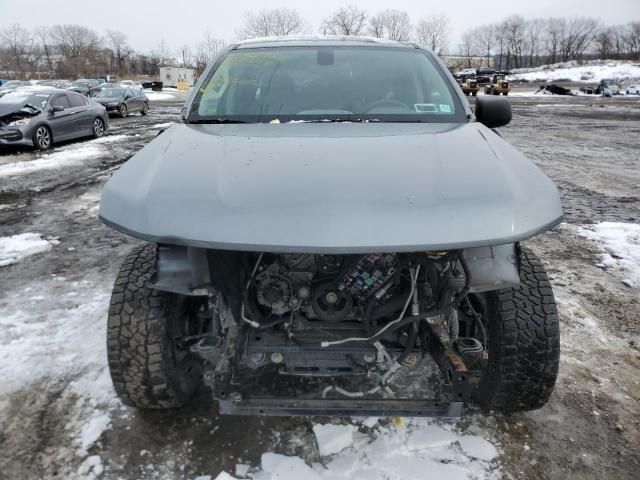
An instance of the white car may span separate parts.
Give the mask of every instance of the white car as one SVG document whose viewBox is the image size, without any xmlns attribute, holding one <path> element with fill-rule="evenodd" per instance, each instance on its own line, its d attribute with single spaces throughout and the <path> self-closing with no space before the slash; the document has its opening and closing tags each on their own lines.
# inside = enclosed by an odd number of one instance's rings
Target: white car
<svg viewBox="0 0 640 480">
<path fill-rule="evenodd" d="M 640 85 L 636 85 L 638 84 L 634 85 L 630 85 L 627 87 L 626 94 L 629 95 L 631 94 L 640 95 Z"/>
<path fill-rule="evenodd" d="M 143 88 L 141 82 L 137 81 L 129 80 L 123 80 L 119 82 L 121 86 L 125 87 L 126 88 L 131 88 L 135 90 L 142 91 L 143 91 Z"/>
</svg>

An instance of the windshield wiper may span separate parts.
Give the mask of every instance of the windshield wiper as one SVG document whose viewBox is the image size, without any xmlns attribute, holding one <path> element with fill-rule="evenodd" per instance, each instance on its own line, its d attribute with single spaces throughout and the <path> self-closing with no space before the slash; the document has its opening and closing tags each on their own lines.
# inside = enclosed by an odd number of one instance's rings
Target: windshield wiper
<svg viewBox="0 0 640 480">
<path fill-rule="evenodd" d="M 212 119 L 201 119 L 187 120 L 187 124 L 241 124 L 250 123 L 245 121 L 241 120 L 225 118 L 214 118 Z"/>
</svg>

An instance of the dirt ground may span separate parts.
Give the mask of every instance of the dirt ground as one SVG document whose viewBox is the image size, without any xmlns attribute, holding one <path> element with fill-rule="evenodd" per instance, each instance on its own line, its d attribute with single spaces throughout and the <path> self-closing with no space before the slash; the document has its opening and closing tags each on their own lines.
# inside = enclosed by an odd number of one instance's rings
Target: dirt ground
<svg viewBox="0 0 640 480">
<path fill-rule="evenodd" d="M 189 478 L 233 470 L 237 463 L 259 464 L 260 454 L 266 451 L 300 455 L 309 461 L 318 461 L 309 418 L 243 418 L 218 416 L 205 390 L 194 400 L 192 408 L 177 412 L 136 412 L 110 400 L 104 405 L 88 405 L 79 394 L 98 369 L 89 359 L 92 351 L 104 349 L 104 306 L 121 259 L 135 242 L 99 224 L 96 213 L 101 188 L 110 174 L 179 115 L 179 104 L 155 103 L 149 115 L 114 119 L 106 141 L 95 144 L 95 154 L 78 161 L 64 159 L 64 153 L 81 148 L 82 141 L 55 147 L 54 155 L 61 155 L 60 165 L 2 177 L 2 166 L 19 161 L 30 162 L 41 160 L 43 154 L 27 151 L 11 151 L 0 153 L 0 237 L 36 231 L 60 243 L 56 248 L 0 269 L 0 317 L 24 320 L 24 330 L 14 323 L 2 325 L 0 362 L 23 363 L 24 369 L 9 374 L 4 395 L 0 395 L 0 473 L 1 479 L 68 478 L 83 472 L 87 454 L 99 455 L 104 469 L 92 473 L 108 479 Z M 596 266 L 600 253 L 598 245 L 579 236 L 579 227 L 605 221 L 640 223 L 640 100 L 628 98 L 542 97 L 510 97 L 515 119 L 499 132 L 540 166 L 559 186 L 565 211 L 565 222 L 554 230 L 527 243 L 546 263 L 558 303 L 561 322 L 562 353 L 559 379 L 550 403 L 538 411 L 510 416 L 472 414 L 454 422 L 460 428 L 484 436 L 501 448 L 497 475 L 505 478 L 622 479 L 638 478 L 640 458 L 640 290 L 626 286 L 619 277 Z M 55 318 L 61 310 L 87 320 L 76 334 L 87 339 L 79 354 L 65 350 L 50 323 L 41 329 L 39 318 Z M 110 411 L 111 424 L 83 453 L 77 443 L 77 429 L 89 435 L 83 415 L 91 407 Z M 50 343 L 21 343 L 27 334 L 51 337 Z M 101 417 L 93 415 L 91 422 L 98 423 Z"/>
</svg>

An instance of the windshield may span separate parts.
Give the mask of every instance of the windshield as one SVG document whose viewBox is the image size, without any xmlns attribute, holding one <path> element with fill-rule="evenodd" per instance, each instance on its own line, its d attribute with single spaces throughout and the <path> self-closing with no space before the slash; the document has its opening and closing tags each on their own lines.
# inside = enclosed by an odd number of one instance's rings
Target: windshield
<svg viewBox="0 0 640 480">
<path fill-rule="evenodd" d="M 235 50 L 227 53 L 209 73 L 194 98 L 187 122 L 217 122 L 221 121 L 262 122 L 306 120 L 352 121 L 463 122 L 466 117 L 461 103 L 454 93 L 453 88 L 434 61 L 423 50 L 397 47 L 279 47 Z"/>
<path fill-rule="evenodd" d="M 26 106 L 34 107 L 40 110 L 44 109 L 51 94 L 41 93 L 36 93 L 30 94 L 23 92 L 15 92 L 6 95 L 0 98 L 0 104 L 8 104 L 17 106 L 18 108 L 22 108 Z"/>
<path fill-rule="evenodd" d="M 90 83 L 86 81 L 75 81 L 71 84 L 74 86 L 80 86 L 84 87 L 89 86 Z"/>
<path fill-rule="evenodd" d="M 106 88 L 102 90 L 94 97 L 99 98 L 121 97 L 125 95 L 124 94 L 125 90 L 121 88 Z"/>
</svg>

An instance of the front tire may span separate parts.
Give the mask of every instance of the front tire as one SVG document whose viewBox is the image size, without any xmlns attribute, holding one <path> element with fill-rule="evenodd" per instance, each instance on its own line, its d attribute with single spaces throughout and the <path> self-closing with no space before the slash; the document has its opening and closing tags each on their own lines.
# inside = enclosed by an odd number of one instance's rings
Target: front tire
<svg viewBox="0 0 640 480">
<path fill-rule="evenodd" d="M 483 409 L 508 413 L 538 409 L 547 402 L 553 390 L 558 372 L 560 351 L 559 324 L 554 296 L 548 277 L 540 261 L 527 249 L 522 249 L 520 256 L 520 275 L 521 285 L 517 288 L 498 290 L 487 295 L 488 364 L 480 384 L 478 401 Z"/>
<path fill-rule="evenodd" d="M 34 147 L 35 147 L 42 151 L 50 149 L 53 145 L 53 141 L 51 131 L 48 127 L 44 125 L 39 125 L 36 129 L 33 134 L 33 139 L 32 139 Z"/>
<path fill-rule="evenodd" d="M 99 138 L 103 136 L 105 131 L 105 127 L 104 122 L 100 117 L 94 119 L 93 126 L 93 137 L 95 138 Z"/>
<path fill-rule="evenodd" d="M 140 113 L 144 116 L 145 115 L 148 113 L 149 106 L 148 103 L 145 103 Z"/>
<path fill-rule="evenodd" d="M 125 104 L 121 104 L 119 108 L 119 116 L 120 114 L 121 118 L 125 118 L 127 115 L 128 114 L 127 107 Z"/>
<path fill-rule="evenodd" d="M 147 288 L 146 283 L 154 272 L 157 252 L 156 244 L 146 244 L 133 249 L 123 262 L 114 286 L 108 315 L 107 344 L 108 363 L 114 387 L 119 398 L 127 405 L 148 409 L 161 409 L 181 407 L 191 399 L 201 383 L 201 362 L 193 357 L 187 349 L 180 349 L 175 339 L 197 332 L 190 331 L 188 326 L 189 314 L 197 297 L 187 297 Z"/>
</svg>

